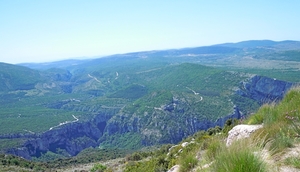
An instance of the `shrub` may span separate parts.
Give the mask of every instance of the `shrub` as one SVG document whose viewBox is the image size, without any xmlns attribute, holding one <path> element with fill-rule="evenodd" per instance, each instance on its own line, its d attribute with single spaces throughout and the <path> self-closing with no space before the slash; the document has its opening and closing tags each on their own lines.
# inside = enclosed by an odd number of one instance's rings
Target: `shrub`
<svg viewBox="0 0 300 172">
<path fill-rule="evenodd" d="M 207 131 L 209 135 L 213 135 L 218 133 L 222 131 L 221 127 L 217 126 L 213 128 L 209 128 Z"/>
<path fill-rule="evenodd" d="M 129 161 L 138 161 L 142 159 L 142 155 L 138 152 L 134 152 L 133 154 L 129 155 L 126 156 L 126 160 Z"/>
<path fill-rule="evenodd" d="M 237 142 L 231 146 L 227 148 L 224 148 L 220 151 L 218 153 L 212 167 L 213 171 L 220 172 L 255 172 L 263 172 L 267 171 L 267 167 L 265 163 L 260 157 L 260 156 L 254 153 L 254 149 L 250 146 L 244 143 L 240 142 Z"/>
<path fill-rule="evenodd" d="M 107 168 L 107 167 L 101 164 L 95 164 L 91 170 L 91 172 L 104 172 Z"/>
</svg>

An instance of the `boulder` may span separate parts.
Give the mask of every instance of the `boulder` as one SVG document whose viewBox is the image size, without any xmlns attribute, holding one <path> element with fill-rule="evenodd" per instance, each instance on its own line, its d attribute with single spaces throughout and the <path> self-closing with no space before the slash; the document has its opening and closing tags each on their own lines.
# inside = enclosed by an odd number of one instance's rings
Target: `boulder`
<svg viewBox="0 0 300 172">
<path fill-rule="evenodd" d="M 242 138 L 246 138 L 250 136 L 251 134 L 252 133 L 258 129 L 263 127 L 263 125 L 238 125 L 234 127 L 228 132 L 227 142 L 226 140 L 226 146 L 230 146 L 233 142 Z"/>
</svg>

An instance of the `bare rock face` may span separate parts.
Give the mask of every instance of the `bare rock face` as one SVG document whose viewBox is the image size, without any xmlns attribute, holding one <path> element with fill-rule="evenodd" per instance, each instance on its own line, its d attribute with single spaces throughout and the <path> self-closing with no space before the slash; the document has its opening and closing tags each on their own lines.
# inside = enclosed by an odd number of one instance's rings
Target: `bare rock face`
<svg viewBox="0 0 300 172">
<path fill-rule="evenodd" d="M 251 134 L 252 133 L 258 129 L 263 127 L 263 125 L 238 125 L 234 127 L 229 131 L 226 143 L 226 146 L 230 146 L 233 142 L 234 141 L 238 140 L 242 138 L 246 138 L 250 136 Z"/>
<path fill-rule="evenodd" d="M 255 76 L 251 78 L 247 81 L 246 82 L 242 82 L 240 88 L 237 92 L 237 94 L 246 97 L 248 97 L 262 103 L 277 101 L 282 99 L 287 91 L 293 86 L 293 83 L 278 80 L 274 78 L 270 78 L 262 76 L 255 75 Z"/>
</svg>

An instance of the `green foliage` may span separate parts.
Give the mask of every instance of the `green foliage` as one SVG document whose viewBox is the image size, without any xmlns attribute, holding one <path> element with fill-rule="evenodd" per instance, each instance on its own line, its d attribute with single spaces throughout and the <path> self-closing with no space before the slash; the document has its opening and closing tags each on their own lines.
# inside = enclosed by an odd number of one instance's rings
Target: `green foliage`
<svg viewBox="0 0 300 172">
<path fill-rule="evenodd" d="M 93 172 L 106 172 L 104 171 L 108 168 L 107 167 L 103 165 L 98 163 L 99 164 L 95 164 L 90 171 Z"/>
</svg>

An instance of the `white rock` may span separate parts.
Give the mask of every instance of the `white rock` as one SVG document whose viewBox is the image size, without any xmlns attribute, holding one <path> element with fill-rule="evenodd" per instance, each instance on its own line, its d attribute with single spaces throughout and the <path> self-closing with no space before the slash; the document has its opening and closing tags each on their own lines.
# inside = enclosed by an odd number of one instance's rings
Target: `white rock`
<svg viewBox="0 0 300 172">
<path fill-rule="evenodd" d="M 231 145 L 233 141 L 238 140 L 242 138 L 246 138 L 250 136 L 250 134 L 257 130 L 258 129 L 263 127 L 263 125 L 238 125 L 234 127 L 228 132 L 228 137 L 226 142 L 226 146 L 230 146 Z"/>
<path fill-rule="evenodd" d="M 179 145 L 175 145 L 171 147 L 168 149 L 169 152 L 173 149 Z"/>
<path fill-rule="evenodd" d="M 179 172 L 179 170 L 180 166 L 178 165 L 173 166 L 170 170 L 166 171 L 168 172 Z"/>
<path fill-rule="evenodd" d="M 187 142 L 182 143 L 181 145 L 183 148 L 187 146 L 189 143 Z"/>
</svg>

